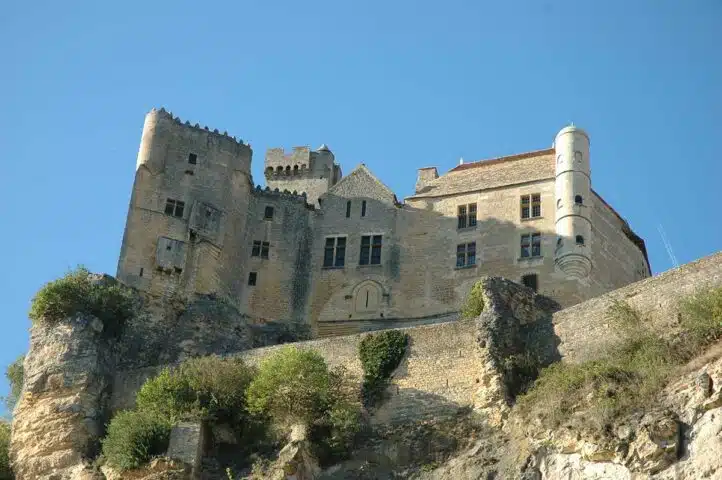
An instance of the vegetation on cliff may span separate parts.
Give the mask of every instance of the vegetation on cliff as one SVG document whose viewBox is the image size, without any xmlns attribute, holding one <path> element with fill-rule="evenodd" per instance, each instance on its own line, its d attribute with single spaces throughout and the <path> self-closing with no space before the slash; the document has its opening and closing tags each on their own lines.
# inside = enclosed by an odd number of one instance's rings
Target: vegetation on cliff
<svg viewBox="0 0 722 480">
<path fill-rule="evenodd" d="M 477 281 L 472 287 L 469 292 L 461 309 L 461 318 L 466 319 L 471 319 L 476 318 L 483 312 L 484 308 L 483 286 L 481 281 Z"/>
<path fill-rule="evenodd" d="M 103 453 L 109 464 L 121 470 L 125 470 L 137 468 L 150 461 L 153 457 L 163 455 L 167 449 L 172 425 L 167 418 L 145 411 L 124 411 L 117 414 L 109 424 L 107 435 L 103 442 Z"/>
<path fill-rule="evenodd" d="M 14 478 L 10 467 L 9 457 L 10 437 L 11 430 L 10 424 L 0 419 L 0 480 L 11 480 Z"/>
<path fill-rule="evenodd" d="M 290 428 L 299 427 L 306 430 L 316 455 L 321 463 L 328 463 L 346 456 L 361 426 L 361 412 L 356 389 L 343 369 L 329 370 L 324 358 L 316 352 L 290 346 L 281 349 L 261 363 L 258 374 L 248 387 L 247 396 L 250 411 L 257 415 L 267 415 L 277 428 L 287 432 Z"/>
<path fill-rule="evenodd" d="M 617 302 L 610 307 L 608 316 L 611 324 L 616 328 L 622 340 L 611 347 L 597 359 L 578 364 L 556 363 L 543 370 L 532 388 L 524 395 L 518 398 L 517 409 L 525 417 L 539 419 L 547 428 L 555 428 L 563 423 L 573 421 L 578 427 L 604 432 L 613 420 L 648 407 L 655 395 L 661 390 L 677 367 L 684 364 L 713 342 L 722 337 L 722 289 L 717 289 L 683 300 L 680 306 L 681 316 L 678 333 L 665 337 L 656 333 L 644 317 L 624 302 Z"/>
<path fill-rule="evenodd" d="M 88 270 L 83 267 L 79 267 L 59 278 L 44 285 L 33 298 L 29 316 L 33 322 L 42 321 L 54 323 L 77 313 L 91 314 L 101 320 L 106 328 L 111 332 L 117 332 L 133 313 L 133 304 L 132 291 L 119 283 L 102 281 L 93 281 Z"/>
<path fill-rule="evenodd" d="M 5 404 L 8 411 L 12 412 L 20 396 L 23 387 L 24 371 L 23 367 L 25 355 L 21 355 L 12 363 L 7 367 L 5 375 L 9 383 L 10 389 L 8 396 L 3 398 Z"/>
<path fill-rule="evenodd" d="M 389 382 L 390 376 L 400 363 L 405 354 L 408 341 L 408 335 L 398 330 L 388 330 L 368 335 L 359 343 L 359 355 L 364 373 L 362 389 L 363 402 L 370 407 L 380 401 Z"/>
</svg>

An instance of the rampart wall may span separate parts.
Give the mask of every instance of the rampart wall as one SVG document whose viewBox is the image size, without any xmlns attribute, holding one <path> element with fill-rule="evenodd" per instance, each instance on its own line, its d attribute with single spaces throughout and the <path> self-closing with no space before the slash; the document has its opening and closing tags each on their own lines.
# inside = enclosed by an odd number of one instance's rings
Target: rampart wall
<svg viewBox="0 0 722 480">
<path fill-rule="evenodd" d="M 712 288 L 722 286 L 722 251 L 663 273 L 629 285 L 555 313 L 553 318 L 554 330 L 560 341 L 559 351 L 565 361 L 577 362 L 592 358 L 618 338 L 608 319 L 608 310 L 615 300 L 625 301 L 653 322 L 654 328 L 659 331 L 674 331 L 679 323 L 679 304 L 680 300 L 701 291 Z"/>
</svg>

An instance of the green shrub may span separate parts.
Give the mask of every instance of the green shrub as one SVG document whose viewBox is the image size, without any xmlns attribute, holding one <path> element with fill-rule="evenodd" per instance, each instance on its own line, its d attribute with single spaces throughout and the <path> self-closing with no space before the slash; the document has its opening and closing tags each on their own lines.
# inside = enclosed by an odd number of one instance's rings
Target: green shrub
<svg viewBox="0 0 722 480">
<path fill-rule="evenodd" d="M 20 397 L 22 390 L 24 379 L 24 370 L 23 366 L 25 355 L 21 355 L 12 363 L 7 367 L 5 375 L 8 380 L 10 387 L 10 393 L 4 400 L 7 408 L 11 413 L 14 409 L 16 404 Z"/>
<path fill-rule="evenodd" d="M 400 363 L 405 354 L 408 341 L 408 335 L 398 330 L 388 330 L 368 335 L 359 343 L 359 355 L 364 373 L 364 379 L 362 389 L 363 401 L 368 405 L 372 405 L 378 402 L 387 386 L 390 376 Z"/>
<path fill-rule="evenodd" d="M 268 414 L 279 425 L 285 427 L 298 423 L 309 425 L 322 416 L 331 404 L 331 380 L 325 360 L 315 351 L 298 349 L 292 345 L 279 350 L 261 363 L 258 373 L 247 389 L 247 400 L 249 411 L 258 414 Z"/>
<path fill-rule="evenodd" d="M 79 266 L 76 270 L 69 272 L 64 276 L 48 283 L 42 287 L 33 299 L 29 315 L 32 321 L 43 321 L 55 323 L 76 313 L 84 313 L 93 315 L 100 319 L 110 332 L 116 332 L 133 313 L 133 303 L 131 290 L 119 284 L 111 285 L 100 282 L 91 282 L 88 270 Z"/>
<path fill-rule="evenodd" d="M 180 420 L 202 420 L 214 423 L 223 422 L 242 430 L 244 424 L 248 423 L 246 403 L 246 391 L 255 373 L 254 369 L 238 358 L 223 358 L 214 356 L 189 359 L 174 369 L 165 368 L 157 377 L 147 380 L 136 396 L 137 409 L 157 413 L 172 422 Z"/>
<path fill-rule="evenodd" d="M 134 411 L 124 411 L 117 414 L 109 424 L 107 435 L 103 442 L 103 454 L 109 464 L 121 470 L 125 470 L 137 468 L 150 461 L 153 457 L 165 454 L 168 447 L 171 427 L 171 423 L 161 417 L 150 412 Z"/>
<path fill-rule="evenodd" d="M 9 455 L 11 429 L 10 424 L 4 421 L 0 420 L 0 480 L 11 480 L 14 478 L 10 467 Z"/>
<path fill-rule="evenodd" d="M 183 375 L 180 369 L 172 370 L 166 367 L 155 377 L 147 380 L 136 395 L 136 408 L 141 411 L 152 413 L 172 423 L 182 420 L 199 420 L 203 415 L 199 401 L 187 377 Z"/>
<path fill-rule="evenodd" d="M 484 300 L 482 282 L 478 280 L 472 287 L 466 298 L 461 310 L 461 317 L 464 319 L 471 319 L 476 318 L 484 311 Z"/>
</svg>

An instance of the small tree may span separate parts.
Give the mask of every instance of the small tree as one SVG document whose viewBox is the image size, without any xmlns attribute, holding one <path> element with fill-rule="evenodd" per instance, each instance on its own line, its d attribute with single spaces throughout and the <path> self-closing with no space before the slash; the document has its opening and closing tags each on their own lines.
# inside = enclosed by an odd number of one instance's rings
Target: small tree
<svg viewBox="0 0 722 480">
<path fill-rule="evenodd" d="M 5 374 L 10 386 L 10 392 L 8 396 L 3 399 L 7 408 L 11 413 L 13 411 L 20 397 L 22 390 L 24 378 L 24 370 L 23 366 L 25 355 L 21 355 L 12 363 L 8 366 Z"/>
<path fill-rule="evenodd" d="M 324 359 L 316 352 L 290 346 L 281 349 L 261 363 L 258 375 L 250 384 L 247 391 L 247 399 L 249 410 L 254 413 L 267 414 L 280 426 L 287 427 L 300 424 L 308 427 L 325 413 L 332 401 L 330 374 Z"/>
<path fill-rule="evenodd" d="M 464 319 L 470 319 L 478 317 L 483 312 L 484 308 L 483 286 L 480 280 L 473 285 L 466 298 L 461 311 L 461 317 Z"/>
</svg>

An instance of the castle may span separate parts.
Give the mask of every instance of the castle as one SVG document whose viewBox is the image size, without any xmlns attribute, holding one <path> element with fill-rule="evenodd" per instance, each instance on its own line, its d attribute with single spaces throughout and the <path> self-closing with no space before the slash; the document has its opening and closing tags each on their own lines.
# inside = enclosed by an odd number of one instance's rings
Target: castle
<svg viewBox="0 0 722 480">
<path fill-rule="evenodd" d="M 224 133 L 183 122 L 162 108 L 146 115 L 116 277 L 132 287 L 162 295 L 216 293 L 257 321 L 276 320 L 309 322 L 316 336 L 338 335 L 372 329 L 434 323 L 456 318 L 462 301 L 472 285 L 481 275 L 501 276 L 523 283 L 567 307 L 650 276 L 651 272 L 643 240 L 632 231 L 626 221 L 591 188 L 589 137 L 582 129 L 570 125 L 557 134 L 552 148 L 460 165 L 440 176 L 435 166 L 418 169 L 415 193 L 402 202 L 362 164 L 344 177 L 332 151 L 324 144 L 316 150 L 298 146 L 289 154 L 280 149 L 267 150 L 264 167 L 267 187 L 255 186 L 251 174 L 251 146 Z"/>
</svg>

